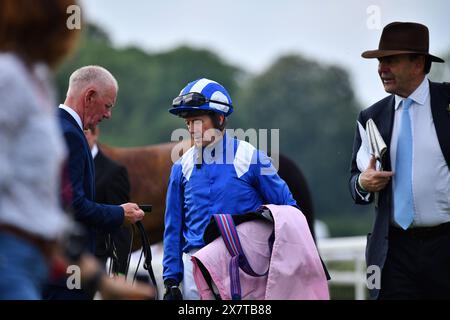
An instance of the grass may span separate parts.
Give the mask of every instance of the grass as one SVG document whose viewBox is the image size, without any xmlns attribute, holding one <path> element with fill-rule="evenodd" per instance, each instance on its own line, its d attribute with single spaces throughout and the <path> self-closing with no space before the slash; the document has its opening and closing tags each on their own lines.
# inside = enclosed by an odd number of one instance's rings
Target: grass
<svg viewBox="0 0 450 320">
<path fill-rule="evenodd" d="M 330 292 L 330 299 L 333 300 L 355 300 L 355 290 L 353 286 L 347 285 L 331 285 L 329 286 Z"/>
</svg>

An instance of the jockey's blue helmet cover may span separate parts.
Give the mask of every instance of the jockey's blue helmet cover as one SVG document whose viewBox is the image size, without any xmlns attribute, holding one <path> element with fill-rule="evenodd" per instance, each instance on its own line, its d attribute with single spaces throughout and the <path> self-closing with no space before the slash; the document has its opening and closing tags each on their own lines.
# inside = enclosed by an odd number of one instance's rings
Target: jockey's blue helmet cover
<svg viewBox="0 0 450 320">
<path fill-rule="evenodd" d="M 215 81 L 204 78 L 202 78 L 191 82 L 182 89 L 178 97 L 175 98 L 172 108 L 169 109 L 169 112 L 175 115 L 179 115 L 181 113 L 197 110 L 211 111 L 228 116 L 233 112 L 232 100 L 228 92 L 222 85 Z M 196 103 L 192 103 L 192 99 L 190 98 L 191 103 L 184 100 L 183 97 L 189 97 L 194 95 L 202 99 L 195 99 Z"/>
</svg>

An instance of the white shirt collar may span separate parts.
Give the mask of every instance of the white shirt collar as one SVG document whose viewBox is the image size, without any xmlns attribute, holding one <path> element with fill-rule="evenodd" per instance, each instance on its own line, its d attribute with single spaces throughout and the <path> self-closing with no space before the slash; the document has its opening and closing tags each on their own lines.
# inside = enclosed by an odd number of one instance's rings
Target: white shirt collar
<svg viewBox="0 0 450 320">
<path fill-rule="evenodd" d="M 81 129 L 82 131 L 84 130 L 83 128 L 81 119 L 79 115 L 70 107 L 63 104 L 60 104 L 59 107 L 60 108 L 65 110 L 66 111 L 74 118 Z"/>
<path fill-rule="evenodd" d="M 408 98 L 412 99 L 415 103 L 420 105 L 424 105 L 429 94 L 429 82 L 427 78 L 428 77 L 425 77 L 421 84 L 416 88 L 416 89 Z M 395 95 L 395 110 L 397 110 L 400 104 L 405 98 Z"/>
<path fill-rule="evenodd" d="M 91 150 L 92 157 L 94 160 L 99 151 L 97 144 L 94 144 L 94 145 Z"/>
</svg>

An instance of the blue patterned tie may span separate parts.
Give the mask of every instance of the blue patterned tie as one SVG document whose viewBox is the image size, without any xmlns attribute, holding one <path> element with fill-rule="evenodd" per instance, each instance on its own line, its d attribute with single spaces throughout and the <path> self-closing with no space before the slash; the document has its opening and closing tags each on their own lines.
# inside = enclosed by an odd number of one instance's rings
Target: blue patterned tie
<svg viewBox="0 0 450 320">
<path fill-rule="evenodd" d="M 412 155 L 413 147 L 411 121 L 410 120 L 409 109 L 414 100 L 408 99 L 403 100 L 403 108 L 401 116 L 401 124 L 398 137 L 397 149 L 396 152 L 394 194 L 394 219 L 405 231 L 410 225 L 414 218 L 413 190 L 412 189 Z"/>
</svg>

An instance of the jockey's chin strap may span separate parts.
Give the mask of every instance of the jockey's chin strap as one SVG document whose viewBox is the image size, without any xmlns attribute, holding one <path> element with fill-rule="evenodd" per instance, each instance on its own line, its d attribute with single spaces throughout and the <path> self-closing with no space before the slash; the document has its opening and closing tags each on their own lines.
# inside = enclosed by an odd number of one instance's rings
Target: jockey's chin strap
<svg viewBox="0 0 450 320">
<path fill-rule="evenodd" d="M 231 258 L 229 267 L 231 296 L 233 300 L 241 300 L 242 295 L 240 282 L 239 269 L 241 269 L 249 275 L 256 277 L 261 277 L 267 275 L 269 271 L 269 267 L 264 273 L 260 274 L 256 273 L 251 267 L 246 257 L 242 247 L 240 241 L 232 216 L 228 214 L 215 214 L 214 218 L 224 241 L 226 247 L 232 258 Z M 275 235 L 273 231 L 268 240 L 270 251 L 270 256 L 271 256 Z"/>
</svg>

